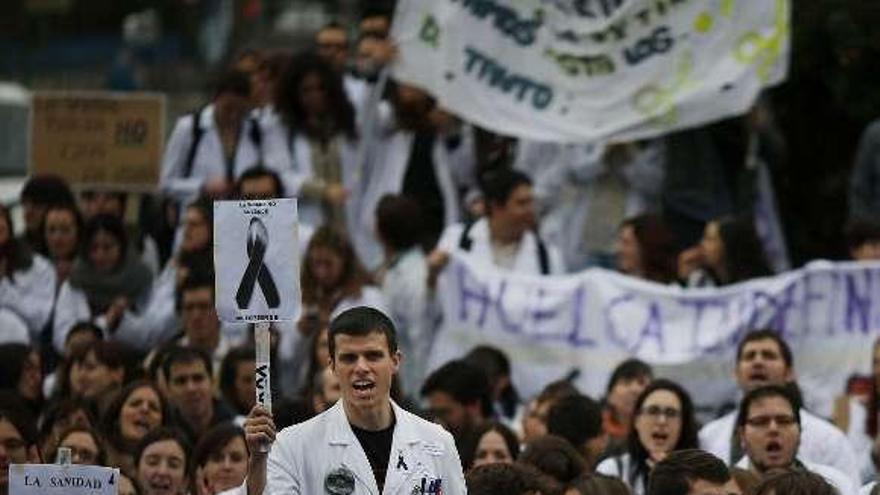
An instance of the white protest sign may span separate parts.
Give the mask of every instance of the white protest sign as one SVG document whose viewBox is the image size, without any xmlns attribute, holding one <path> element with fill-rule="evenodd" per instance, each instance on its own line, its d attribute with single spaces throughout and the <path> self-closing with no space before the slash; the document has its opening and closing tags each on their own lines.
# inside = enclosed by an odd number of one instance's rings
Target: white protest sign
<svg viewBox="0 0 880 495">
<path fill-rule="evenodd" d="M 224 321 L 240 323 L 245 322 L 255 323 L 296 319 L 300 304 L 297 206 L 294 199 L 219 201 L 214 203 L 214 257 L 216 276 L 216 305 L 219 318 Z"/>
<path fill-rule="evenodd" d="M 118 495 L 118 488 L 119 470 L 115 468 L 85 465 L 29 464 L 11 464 L 9 468 L 9 495 Z"/>
<path fill-rule="evenodd" d="M 686 386 L 697 404 L 712 408 L 736 397 L 736 388 L 731 374 L 737 345 L 749 329 L 770 328 L 780 333 L 793 348 L 796 374 L 808 405 L 821 414 L 829 415 L 833 398 L 842 393 L 849 374 L 868 371 L 873 340 L 880 334 L 880 264 L 815 262 L 805 268 L 718 289 L 687 289 L 656 284 L 604 270 L 593 269 L 569 276 L 529 276 L 501 271 L 456 254 L 445 269 L 438 288 L 443 310 L 443 325 L 436 337 L 429 365 L 431 369 L 464 354 L 479 343 L 501 348 L 511 357 L 513 381 L 525 397 L 536 395 L 544 385 L 579 370 L 578 384 L 589 394 L 601 397 L 613 366 L 633 355 L 655 366 L 656 375 L 672 378 Z"/>
<path fill-rule="evenodd" d="M 761 89 L 783 81 L 788 66 L 790 0 L 441 0 L 401 0 L 397 2 L 393 33 L 401 54 L 394 68 L 396 78 L 428 90 L 442 105 L 467 120 L 498 133 L 537 140 L 579 142 L 602 139 L 627 140 L 654 136 L 747 112 Z"/>
</svg>

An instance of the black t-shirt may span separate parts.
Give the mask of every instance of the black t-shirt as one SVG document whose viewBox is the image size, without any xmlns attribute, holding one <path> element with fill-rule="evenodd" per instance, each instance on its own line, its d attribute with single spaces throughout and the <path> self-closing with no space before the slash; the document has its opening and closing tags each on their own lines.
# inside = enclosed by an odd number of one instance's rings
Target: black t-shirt
<svg viewBox="0 0 880 495">
<path fill-rule="evenodd" d="M 435 172 L 433 154 L 436 135 L 432 132 L 417 132 L 412 146 L 403 181 L 402 194 L 411 198 L 420 205 L 423 227 L 423 235 L 422 244 L 427 248 L 433 248 L 441 234 L 445 224 L 445 211 L 443 195 L 440 184 Z"/>
<path fill-rule="evenodd" d="M 377 431 L 364 430 L 353 425 L 351 427 L 366 455 L 371 467 L 380 493 L 383 491 L 386 473 L 388 467 L 392 443 L 394 429 L 396 420 L 392 418 L 392 423 L 388 428 Z"/>
</svg>

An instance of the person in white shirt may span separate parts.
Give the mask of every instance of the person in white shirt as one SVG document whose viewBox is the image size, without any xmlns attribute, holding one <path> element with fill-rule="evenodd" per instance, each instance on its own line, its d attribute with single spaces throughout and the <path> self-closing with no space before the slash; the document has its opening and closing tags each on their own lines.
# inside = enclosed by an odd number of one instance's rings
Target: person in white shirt
<svg viewBox="0 0 880 495">
<path fill-rule="evenodd" d="M 791 350 L 786 342 L 776 333 L 770 330 L 751 331 L 739 344 L 736 356 L 735 376 L 741 391 L 746 392 L 763 385 L 773 384 L 780 385 L 792 383 L 795 375 Z M 859 480 L 859 463 L 854 449 L 844 433 L 829 422 L 801 408 L 800 415 L 802 430 L 798 455 L 802 460 L 835 467 L 854 480 Z M 743 455 L 735 436 L 736 412 L 732 412 L 705 425 L 699 432 L 700 447 L 714 454 L 729 464 L 735 464 Z"/>
<path fill-rule="evenodd" d="M 413 199 L 405 196 L 386 195 L 379 202 L 376 211 L 376 230 L 383 247 L 385 261 L 377 277 L 380 281 L 383 294 L 388 305 L 390 317 L 398 329 L 401 350 L 409 357 L 402 366 L 400 376 L 406 391 L 415 390 L 424 379 L 429 352 L 433 342 L 432 321 L 432 307 L 429 303 L 427 285 L 427 266 L 424 252 L 418 244 L 423 231 L 421 209 Z"/>
<path fill-rule="evenodd" d="M 653 468 L 673 451 L 697 448 L 697 442 L 693 403 L 688 393 L 677 383 L 663 379 L 656 379 L 640 395 L 635 404 L 635 414 L 627 444 L 626 453 L 605 459 L 595 468 L 598 473 L 617 477 L 623 480 L 635 495 L 645 495 Z"/>
<path fill-rule="evenodd" d="M 746 455 L 735 466 L 746 469 L 763 478 L 775 470 L 794 468 L 804 469 L 818 474 L 837 489 L 841 495 L 854 494 L 858 486 L 854 480 L 836 468 L 827 465 L 801 460 L 798 455 L 801 436 L 801 415 L 797 404 L 798 399 L 792 395 L 791 390 L 781 385 L 767 385 L 750 390 L 741 401 L 736 421 L 739 440 Z"/>
<path fill-rule="evenodd" d="M 357 220 L 360 192 L 363 182 L 359 151 L 360 142 L 354 107 L 344 91 L 341 78 L 325 60 L 311 53 L 303 53 L 292 58 L 279 79 L 275 110 L 280 118 L 279 127 L 285 150 L 290 157 L 290 163 L 280 173 L 286 192 L 297 197 L 299 218 L 306 223 L 316 226 L 328 224 L 347 232 Z"/>
<path fill-rule="evenodd" d="M 265 132 L 255 117 L 251 115 L 251 88 L 248 74 L 230 70 L 221 77 L 216 85 L 212 103 L 178 119 L 166 146 L 162 162 L 160 189 L 184 204 L 194 199 L 201 193 L 213 198 L 227 197 L 231 192 L 234 180 L 244 171 L 260 163 L 281 173 L 290 168 L 290 156 L 281 139 L 264 139 Z"/>
<path fill-rule="evenodd" d="M 329 340 L 332 372 L 339 378 L 342 396 L 334 406 L 312 419 L 285 429 L 275 439 L 275 428 L 267 411 L 257 405 L 245 422 L 246 437 L 252 454 L 246 482 L 238 491 L 243 495 L 319 494 L 326 493 L 405 495 L 424 493 L 463 495 L 467 490 L 458 453 L 451 435 L 439 426 L 419 418 L 396 405 L 390 398 L 392 377 L 398 371 L 402 356 L 397 347 L 395 326 L 388 317 L 374 308 L 359 307 L 343 312 L 331 322 Z M 259 447 L 274 441 L 267 456 Z"/>
<path fill-rule="evenodd" d="M 57 352 L 63 352 L 67 334 L 76 323 L 85 320 L 94 321 L 105 333 L 108 338 L 119 332 L 133 331 L 128 326 L 137 326 L 138 317 L 143 313 L 151 294 L 152 276 L 148 267 L 141 261 L 128 242 L 124 225 L 120 219 L 111 215 L 98 215 L 87 223 L 83 237 L 83 249 L 81 255 L 75 262 L 68 280 L 61 285 L 56 304 L 53 327 L 53 343 Z M 51 301 L 50 297 L 43 301 Z"/>
<path fill-rule="evenodd" d="M 560 252 L 555 247 L 544 242 L 537 231 L 534 194 L 531 180 L 520 172 L 504 169 L 487 172 L 481 182 L 487 209 L 487 216 L 471 224 L 454 224 L 445 229 L 435 250 L 429 257 L 429 265 L 433 271 L 438 271 L 446 265 L 449 253 L 455 252 L 468 255 L 479 262 L 502 269 L 525 274 L 540 275 L 563 274 L 565 270 Z"/>
<path fill-rule="evenodd" d="M 56 272 L 50 263 L 42 257 L 34 254 L 19 240 L 14 237 L 12 220 L 8 209 L 0 203 L 0 307 L 13 313 L 26 323 L 29 332 L 29 340 L 34 343 L 39 342 L 40 333 L 50 317 L 56 286 Z"/>
</svg>

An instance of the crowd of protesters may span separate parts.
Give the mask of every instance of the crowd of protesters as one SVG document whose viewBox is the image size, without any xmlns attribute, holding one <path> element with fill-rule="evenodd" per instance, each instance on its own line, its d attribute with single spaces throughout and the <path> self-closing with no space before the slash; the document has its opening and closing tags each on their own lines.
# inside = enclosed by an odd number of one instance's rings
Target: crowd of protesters
<svg viewBox="0 0 880 495">
<path fill-rule="evenodd" d="M 213 495 L 243 485 L 252 453 L 243 428 L 255 404 L 254 341 L 248 326 L 220 322 L 215 309 L 213 199 L 298 198 L 301 277 L 302 309 L 298 322 L 272 326 L 274 426 L 278 431 L 329 410 L 342 394 L 327 329 L 345 309 L 369 305 L 392 319 L 404 360 L 391 385 L 391 396 L 400 407 L 440 423 L 453 436 L 470 494 L 832 494 L 879 493 L 874 483 L 880 460 L 877 413 L 880 390 L 880 346 L 876 346 L 868 397 L 844 399 L 846 413 L 832 422 L 803 408 L 791 349 L 775 331 L 755 328 L 738 345 L 734 368 L 741 399 L 732 412 L 699 426 L 692 397 L 680 384 L 655 376 L 650 365 L 633 357 L 612 369 L 604 397 L 587 397 L 566 379 L 548 384 L 537 397 L 521 397 L 511 379 L 511 356 L 486 344 L 432 371 L 425 368 L 442 314 L 435 301 L 436 281 L 455 252 L 500 269 L 548 277 L 599 266 L 659 284 L 689 287 L 721 286 L 775 273 L 752 220 L 753 177 L 746 154 L 753 151 L 769 162 L 784 154 L 765 101 L 744 117 L 643 142 L 561 144 L 512 139 L 461 121 L 421 89 L 387 77 L 393 54 L 388 11 L 369 11 L 357 26 L 327 25 L 316 32 L 313 48 L 302 52 L 248 50 L 237 55 L 217 81 L 210 103 L 179 118 L 166 144 L 159 193 L 134 202 L 125 191 L 77 190 L 55 176 L 30 176 L 20 195 L 24 225 L 14 225 L 9 207 L 0 205 L 0 488 L 7 494 L 9 464 L 53 462 L 59 447 L 70 448 L 73 463 L 120 467 L 120 493 L 147 495 Z M 871 126 L 858 153 L 851 220 L 844 231 L 853 260 L 880 260 L 880 158 Z"/>
</svg>

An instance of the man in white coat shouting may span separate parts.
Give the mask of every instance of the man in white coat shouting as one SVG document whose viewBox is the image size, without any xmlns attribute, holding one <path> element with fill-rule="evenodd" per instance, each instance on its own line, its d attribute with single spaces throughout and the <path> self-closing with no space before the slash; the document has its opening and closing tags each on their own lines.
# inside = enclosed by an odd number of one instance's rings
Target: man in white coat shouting
<svg viewBox="0 0 880 495">
<path fill-rule="evenodd" d="M 274 425 L 265 410 L 256 406 L 245 423 L 247 438 L 252 453 L 246 485 L 247 495 L 327 494 L 331 495 L 390 494 L 462 495 L 467 493 L 459 457 L 452 436 L 438 425 L 426 421 L 400 408 L 390 397 L 391 382 L 400 365 L 401 355 L 397 347 L 396 331 L 390 319 L 378 310 L 366 307 L 356 307 L 340 314 L 329 324 L 330 367 L 340 382 L 342 397 L 333 407 L 308 421 L 287 428 L 280 432 L 268 455 L 259 453 L 257 447 L 274 439 Z"/>
</svg>

